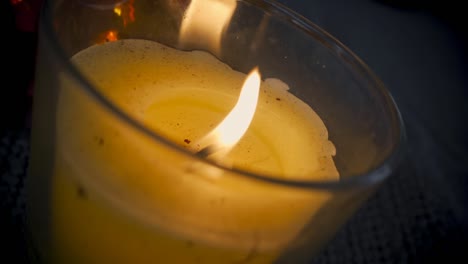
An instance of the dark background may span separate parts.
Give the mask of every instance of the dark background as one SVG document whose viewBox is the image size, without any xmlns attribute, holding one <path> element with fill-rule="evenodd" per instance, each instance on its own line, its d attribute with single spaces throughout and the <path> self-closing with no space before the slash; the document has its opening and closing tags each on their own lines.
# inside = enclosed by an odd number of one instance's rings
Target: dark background
<svg viewBox="0 0 468 264">
<path fill-rule="evenodd" d="M 465 18 L 461 1 L 383 0 L 284 0 L 279 1 L 323 28 L 349 47 L 370 66 L 383 81 L 394 97 L 405 122 L 408 138 L 407 155 L 401 167 L 338 233 L 336 237 L 313 263 L 468 263 L 468 101 L 467 32 L 464 26 Z M 0 89 L 0 215 L 1 258 L 13 260 L 5 263 L 21 263 L 26 261 L 22 227 L 22 217 L 24 210 L 23 180 L 26 174 L 29 143 L 29 117 L 36 42 L 35 25 L 35 8 L 39 0 L 2 0 L 1 5 L 0 23 L 4 52 L 1 61 L 2 82 Z"/>
</svg>

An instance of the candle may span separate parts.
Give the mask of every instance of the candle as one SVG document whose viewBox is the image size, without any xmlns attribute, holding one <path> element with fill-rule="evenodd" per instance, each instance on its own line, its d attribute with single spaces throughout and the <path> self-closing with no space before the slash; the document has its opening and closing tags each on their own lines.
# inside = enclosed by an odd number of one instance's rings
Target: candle
<svg viewBox="0 0 468 264">
<path fill-rule="evenodd" d="M 280 186 L 243 176 L 224 167 L 229 167 L 274 178 L 296 180 L 337 180 L 339 176 L 332 159 L 336 149 L 328 139 L 327 129 L 319 117 L 311 108 L 289 92 L 287 84 L 275 79 L 268 79 L 261 82 L 258 101 L 253 118 L 244 135 L 219 159 L 215 157 L 210 163 L 172 148 L 137 130 L 92 99 L 67 76 L 62 74 L 57 113 L 57 136 L 55 169 L 52 177 L 51 212 L 51 252 L 46 258 L 54 263 L 272 263 L 331 197 L 326 191 L 313 193 L 297 188 Z M 125 113 L 148 129 L 189 152 L 196 153 L 211 142 L 207 137 L 223 120 L 236 104 L 247 76 L 230 68 L 211 55 L 200 51 L 184 52 L 147 40 L 128 39 L 90 47 L 73 56 L 72 61 L 99 91 Z"/>
<path fill-rule="evenodd" d="M 391 98 L 371 71 L 345 47 L 321 29 L 273 1 L 202 0 L 180 1 L 120 1 L 105 4 L 78 1 L 52 1 L 45 6 L 40 25 L 36 84 L 27 197 L 28 222 L 34 245 L 45 263 L 304 263 L 320 250 L 337 229 L 365 198 L 393 171 L 404 135 L 401 120 Z M 328 139 L 327 128 L 312 107 L 324 112 L 338 148 L 341 177 L 334 164 L 335 147 Z M 253 65 L 249 74 L 244 65 Z"/>
</svg>

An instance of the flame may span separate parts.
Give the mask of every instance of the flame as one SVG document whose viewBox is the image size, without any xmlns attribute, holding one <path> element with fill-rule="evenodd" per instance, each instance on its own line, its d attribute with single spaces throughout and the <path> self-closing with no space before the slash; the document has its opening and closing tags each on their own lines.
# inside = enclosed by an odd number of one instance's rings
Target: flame
<svg viewBox="0 0 468 264">
<path fill-rule="evenodd" d="M 121 16 L 122 12 L 122 9 L 120 5 L 118 5 L 114 7 L 113 11 L 117 16 Z"/>
<path fill-rule="evenodd" d="M 115 41 L 118 40 L 118 31 L 114 30 L 109 30 L 104 32 L 99 35 L 96 41 L 97 44 L 101 44 L 107 42 Z"/>
<path fill-rule="evenodd" d="M 113 9 L 113 11 L 117 16 L 122 17 L 123 24 L 124 26 L 135 21 L 135 14 L 134 1 L 136 0 L 129 0 L 122 4 L 120 4 L 116 5 Z"/>
<path fill-rule="evenodd" d="M 255 113 L 258 100 L 261 79 L 260 74 L 257 68 L 254 68 L 249 74 L 246 79 L 241 90 L 237 103 L 224 119 L 201 141 L 206 143 L 202 145 L 207 145 L 215 152 L 219 152 L 226 153 L 236 145 L 245 133 L 250 125 Z"/>
<path fill-rule="evenodd" d="M 118 35 L 117 31 L 113 30 L 109 31 L 108 31 L 106 35 L 106 41 L 110 42 L 111 41 L 116 41 L 118 39 Z"/>
<path fill-rule="evenodd" d="M 179 41 L 184 46 L 190 45 L 191 48 L 198 48 L 207 49 L 215 54 L 219 54 L 221 43 L 221 38 L 224 31 L 229 23 L 237 5 L 237 0 L 192 0 L 186 11 L 180 28 Z"/>
<path fill-rule="evenodd" d="M 135 9 L 134 4 L 135 0 L 129 0 L 129 1 L 125 3 L 122 7 L 122 11 L 123 15 L 122 14 L 124 26 L 128 26 L 126 25 L 135 21 Z"/>
</svg>

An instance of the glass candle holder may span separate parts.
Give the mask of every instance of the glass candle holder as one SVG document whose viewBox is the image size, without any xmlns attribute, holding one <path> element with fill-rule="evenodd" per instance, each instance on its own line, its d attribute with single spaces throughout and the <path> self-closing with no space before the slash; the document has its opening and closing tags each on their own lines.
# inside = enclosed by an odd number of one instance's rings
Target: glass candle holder
<svg viewBox="0 0 468 264">
<path fill-rule="evenodd" d="M 402 155 L 405 135 L 402 120 L 393 99 L 381 82 L 363 62 L 346 47 L 319 27 L 275 1 L 175 0 L 69 0 L 65 1 L 46 1 L 40 17 L 38 56 L 33 114 L 30 164 L 27 186 L 28 227 L 31 234 L 31 251 L 41 263 L 306 263 L 319 252 L 353 213 L 395 170 Z M 248 108 L 254 111 L 239 118 L 245 125 L 235 124 L 222 132 L 222 125 L 230 116 Z M 242 95 L 252 81 L 245 75 L 253 70 L 259 71 L 258 90 L 250 89 L 252 95 Z M 226 133 L 244 129 L 235 143 L 220 140 Z M 257 96 L 256 107 L 241 105 Z"/>
</svg>

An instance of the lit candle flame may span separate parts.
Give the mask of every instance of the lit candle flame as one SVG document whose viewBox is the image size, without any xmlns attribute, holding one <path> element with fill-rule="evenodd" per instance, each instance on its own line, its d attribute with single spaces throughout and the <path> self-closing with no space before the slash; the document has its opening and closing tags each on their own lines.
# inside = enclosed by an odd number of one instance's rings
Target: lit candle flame
<svg viewBox="0 0 468 264">
<path fill-rule="evenodd" d="M 205 49 L 215 54 L 219 54 L 221 43 L 221 38 L 236 8 L 237 2 L 236 0 L 192 0 L 185 13 L 181 25 L 179 39 L 181 45 L 193 49 Z"/>
<path fill-rule="evenodd" d="M 122 12 L 122 10 L 121 5 L 118 5 L 114 7 L 113 11 L 116 15 L 121 16 Z"/>
<path fill-rule="evenodd" d="M 130 23 L 135 21 L 135 12 L 134 1 L 136 0 L 125 0 L 125 2 L 114 6 L 113 11 L 117 16 L 121 17 L 123 22 L 124 26 L 126 26 Z"/>
<path fill-rule="evenodd" d="M 213 131 L 218 140 L 218 144 L 231 148 L 237 143 L 247 130 L 253 118 L 257 104 L 259 94 L 260 80 L 260 76 L 258 70 L 255 68 L 249 75 L 246 80 L 241 91 L 240 95 L 236 104 L 229 114 L 225 118 Z"/>
<path fill-rule="evenodd" d="M 220 153 L 225 154 L 236 145 L 245 133 L 250 125 L 255 113 L 258 100 L 261 80 L 260 74 L 257 68 L 254 68 L 247 77 L 242 88 L 237 102 L 233 108 L 221 122 L 201 141 L 201 145 L 206 145 L 209 149 L 208 153 L 203 154 L 207 156 L 214 153 Z"/>
<path fill-rule="evenodd" d="M 109 30 L 100 34 L 96 40 L 97 45 L 98 44 L 102 44 L 102 43 L 115 41 L 119 39 L 118 35 L 118 31 L 114 30 Z"/>
</svg>

